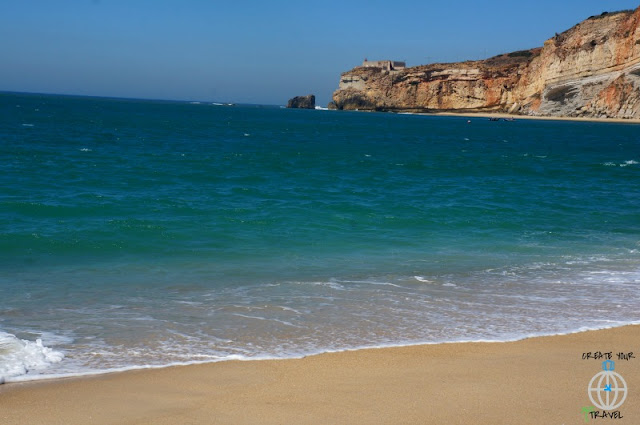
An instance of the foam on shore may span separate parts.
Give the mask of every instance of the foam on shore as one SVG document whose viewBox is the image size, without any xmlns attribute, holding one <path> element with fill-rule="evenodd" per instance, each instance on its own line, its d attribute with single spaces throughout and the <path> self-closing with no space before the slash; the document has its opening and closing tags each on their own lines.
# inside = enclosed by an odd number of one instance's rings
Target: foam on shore
<svg viewBox="0 0 640 425">
<path fill-rule="evenodd" d="M 34 341 L 20 339 L 13 335 L 4 332 L 0 332 L 0 383 L 6 382 L 10 382 L 16 378 L 27 375 L 30 371 L 36 371 L 45 369 L 53 364 L 61 362 L 64 358 L 64 354 L 51 348 L 44 346 L 41 339 L 37 339 Z"/>
<path fill-rule="evenodd" d="M 301 359 L 320 355 L 382 349 L 457 344 L 467 344 L 488 343 L 499 344 L 516 342 L 536 338 L 563 336 L 588 332 L 619 328 L 627 326 L 640 325 L 640 321 L 614 322 L 608 325 L 589 327 L 582 327 L 572 331 L 556 333 L 536 333 L 524 334 L 503 339 L 468 339 L 381 344 L 373 345 L 364 345 L 347 348 L 337 349 L 328 348 L 323 350 L 269 356 L 265 355 L 254 356 L 242 355 L 215 356 L 211 355 L 193 355 L 198 360 L 169 362 L 165 364 L 149 364 L 91 370 L 69 373 L 30 374 L 29 371 L 41 371 L 63 360 L 64 354 L 42 345 L 42 341 L 38 339 L 34 342 L 20 340 L 9 334 L 7 346 L 11 345 L 15 346 L 14 355 L 3 357 L 3 343 L 0 339 L 0 367 L 3 362 L 7 362 L 5 368 L 0 368 L 0 384 L 86 377 L 141 370 L 151 370 L 182 366 L 200 365 L 231 361 L 251 362 L 256 361 L 289 360 Z M 3 376 L 5 370 L 9 371 Z"/>
</svg>

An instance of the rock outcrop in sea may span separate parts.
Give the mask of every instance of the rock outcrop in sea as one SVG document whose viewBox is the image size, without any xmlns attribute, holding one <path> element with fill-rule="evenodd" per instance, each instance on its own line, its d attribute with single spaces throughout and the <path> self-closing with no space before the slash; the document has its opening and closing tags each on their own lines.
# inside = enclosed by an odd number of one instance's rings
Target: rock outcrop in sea
<svg viewBox="0 0 640 425">
<path fill-rule="evenodd" d="M 315 96 L 311 94 L 306 96 L 297 96 L 293 98 L 288 100 L 287 108 L 315 109 Z"/>
<path fill-rule="evenodd" d="M 486 60 L 444 64 L 433 64 L 397 69 L 371 66 L 368 62 L 341 75 L 339 88 L 332 96 L 337 109 L 430 112 L 503 112 L 517 114 L 543 116 L 633 118 L 640 118 L 640 7 L 635 10 L 607 13 L 589 18 L 570 29 L 547 40 L 542 47 L 500 55 Z"/>
</svg>

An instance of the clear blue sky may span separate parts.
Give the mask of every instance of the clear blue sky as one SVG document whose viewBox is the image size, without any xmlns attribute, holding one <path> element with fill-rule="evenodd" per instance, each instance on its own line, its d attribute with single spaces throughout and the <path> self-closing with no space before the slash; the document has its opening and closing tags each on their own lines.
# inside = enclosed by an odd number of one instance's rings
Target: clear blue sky
<svg viewBox="0 0 640 425">
<path fill-rule="evenodd" d="M 364 58 L 406 60 L 408 65 L 482 58 L 498 54 L 542 45 L 545 40 L 590 16 L 607 11 L 637 8 L 640 0 L 460 0 L 456 1 L 370 0 L 314 1 L 264 0 L 0 0 L 0 90 L 143 98 L 197 100 L 245 103 L 282 104 L 295 95 L 314 93 L 319 104 L 326 105 L 338 84 L 340 73 L 358 65 Z"/>
</svg>

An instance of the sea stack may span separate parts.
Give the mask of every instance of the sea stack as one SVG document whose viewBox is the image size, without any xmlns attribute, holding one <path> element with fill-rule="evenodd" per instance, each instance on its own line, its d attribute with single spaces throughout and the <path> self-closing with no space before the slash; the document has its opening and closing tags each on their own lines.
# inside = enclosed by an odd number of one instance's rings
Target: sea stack
<svg viewBox="0 0 640 425">
<path fill-rule="evenodd" d="M 287 108 L 313 109 L 315 108 L 315 95 L 311 94 L 306 96 L 297 96 L 293 98 L 288 101 Z"/>
</svg>

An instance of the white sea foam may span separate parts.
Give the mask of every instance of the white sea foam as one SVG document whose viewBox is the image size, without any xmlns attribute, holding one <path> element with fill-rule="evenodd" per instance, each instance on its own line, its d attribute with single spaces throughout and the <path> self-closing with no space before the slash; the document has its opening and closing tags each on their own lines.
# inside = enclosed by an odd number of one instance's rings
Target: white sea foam
<svg viewBox="0 0 640 425">
<path fill-rule="evenodd" d="M 414 276 L 414 278 L 418 281 L 425 283 L 434 283 L 434 282 L 427 279 L 421 276 Z"/>
<path fill-rule="evenodd" d="M 0 376 L 0 383 L 7 382 L 18 382 L 75 377 L 100 375 L 110 373 L 149 369 L 159 369 L 178 366 L 213 363 L 228 361 L 256 361 L 290 359 L 296 359 L 328 353 L 351 352 L 361 350 L 381 349 L 425 345 L 482 343 L 498 344 L 519 341 L 532 338 L 567 335 L 599 330 L 610 329 L 628 325 L 640 325 L 640 321 L 619 321 L 601 320 L 599 324 L 585 326 L 564 331 L 550 332 L 509 333 L 500 338 L 459 338 L 422 341 L 402 341 L 373 344 L 363 344 L 340 348 L 326 347 L 318 349 L 294 351 L 280 354 L 268 355 L 250 355 L 234 354 L 224 355 L 202 354 L 191 354 L 189 361 L 175 361 L 162 364 L 142 364 L 119 367 L 115 367 L 98 370 L 85 370 L 78 372 L 57 373 L 42 375 L 24 375 L 11 377 L 5 381 Z"/>
<path fill-rule="evenodd" d="M 301 327 L 293 324 L 293 323 L 274 318 L 270 318 L 258 316 L 254 316 L 237 313 L 231 313 L 235 316 L 251 319 L 259 320 L 264 321 L 272 321 L 280 323 L 288 326 L 297 327 Z"/>
<path fill-rule="evenodd" d="M 27 374 L 31 371 L 36 371 L 45 369 L 53 364 L 58 363 L 64 358 L 64 354 L 51 348 L 44 346 L 41 339 L 37 339 L 35 341 L 22 340 L 11 334 L 0 332 L 0 384 L 11 378 Z"/>
<path fill-rule="evenodd" d="M 91 370 L 79 372 L 73 372 L 55 373 L 44 375 L 23 375 L 10 378 L 5 381 L 0 381 L 0 384 L 4 382 L 24 382 L 40 380 L 58 379 L 65 378 L 93 376 L 137 370 L 162 369 L 171 367 L 213 363 L 225 361 L 252 361 L 275 360 L 282 359 L 286 357 L 272 356 L 247 356 L 234 354 L 225 356 L 207 355 L 194 355 L 193 358 L 203 358 L 207 360 L 176 361 L 163 364 L 148 364 L 117 367 L 98 370 Z M 307 355 L 302 354 L 298 355 L 294 355 L 285 358 L 293 359 L 305 357 Z M 321 354 L 322 352 L 312 354 Z"/>
<path fill-rule="evenodd" d="M 627 167 L 631 165 L 635 165 L 639 164 L 639 162 L 634 160 L 627 160 L 623 162 L 618 164 L 615 162 L 609 161 L 602 164 L 602 165 L 606 166 L 621 167 Z"/>
<path fill-rule="evenodd" d="M 303 314 L 302 312 L 293 308 L 288 307 L 284 306 L 277 306 L 277 308 L 279 308 L 285 311 L 290 311 L 296 314 Z"/>
<path fill-rule="evenodd" d="M 341 291 L 346 289 L 343 286 L 338 283 L 334 281 L 318 281 L 314 282 L 296 282 L 297 284 L 308 285 L 325 286 L 335 290 L 339 290 Z"/>
</svg>

